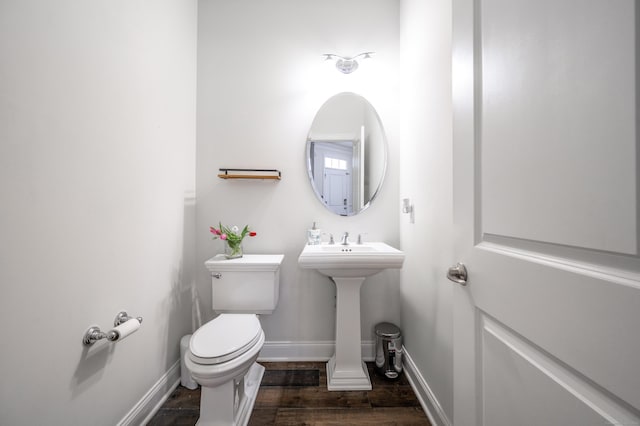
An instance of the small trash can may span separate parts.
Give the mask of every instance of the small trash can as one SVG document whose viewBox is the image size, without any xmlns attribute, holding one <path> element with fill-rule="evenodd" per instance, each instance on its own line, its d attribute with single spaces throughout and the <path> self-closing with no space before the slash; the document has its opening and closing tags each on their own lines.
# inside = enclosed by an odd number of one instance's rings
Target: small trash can
<svg viewBox="0 0 640 426">
<path fill-rule="evenodd" d="M 182 337 L 180 343 L 180 355 L 181 377 L 181 385 L 187 388 L 193 390 L 199 386 L 191 376 L 185 364 L 184 358 L 189 346 L 190 339 L 192 335 L 190 334 Z"/>
<path fill-rule="evenodd" d="M 386 322 L 375 325 L 376 345 L 375 366 L 378 373 L 388 379 L 397 379 L 402 372 L 402 338 L 400 329 L 393 324 Z"/>
</svg>

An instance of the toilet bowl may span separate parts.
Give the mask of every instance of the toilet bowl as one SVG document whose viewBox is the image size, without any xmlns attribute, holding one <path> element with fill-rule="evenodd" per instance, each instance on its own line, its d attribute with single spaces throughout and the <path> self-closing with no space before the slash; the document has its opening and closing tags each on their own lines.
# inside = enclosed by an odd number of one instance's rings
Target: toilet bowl
<svg viewBox="0 0 640 426">
<path fill-rule="evenodd" d="M 200 416 L 196 426 L 247 425 L 265 369 L 256 362 L 265 340 L 265 336 L 256 313 L 264 314 L 273 312 L 277 304 L 279 287 L 279 268 L 284 255 L 246 255 L 242 258 L 228 260 L 219 255 L 205 262 L 212 275 L 214 306 L 216 312 L 223 312 L 194 332 L 189 342 L 189 347 L 184 356 L 185 365 L 194 380 L 201 385 Z"/>
<path fill-rule="evenodd" d="M 200 417 L 196 425 L 202 426 L 217 425 L 243 425 L 248 422 L 264 370 L 256 361 L 265 339 L 264 333 L 255 314 L 221 314 L 198 329 L 191 338 L 188 351 L 185 355 L 185 364 L 194 380 L 202 386 L 200 409 Z"/>
</svg>

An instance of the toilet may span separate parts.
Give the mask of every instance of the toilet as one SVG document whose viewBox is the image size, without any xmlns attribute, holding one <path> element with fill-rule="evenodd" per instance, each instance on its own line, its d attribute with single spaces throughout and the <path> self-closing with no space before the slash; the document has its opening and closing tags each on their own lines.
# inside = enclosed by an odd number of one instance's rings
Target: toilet
<svg viewBox="0 0 640 426">
<path fill-rule="evenodd" d="M 224 255 L 218 255 L 204 262 L 212 277 L 212 308 L 219 315 L 194 332 L 189 342 L 189 347 L 184 356 L 185 365 L 196 382 L 201 385 L 200 416 L 196 426 L 231 425 L 246 425 L 251 415 L 264 370 L 256 361 L 265 341 L 265 337 L 257 314 L 270 314 L 276 308 L 279 296 L 279 271 L 284 255 L 248 255 L 235 259 L 226 259 Z"/>
</svg>

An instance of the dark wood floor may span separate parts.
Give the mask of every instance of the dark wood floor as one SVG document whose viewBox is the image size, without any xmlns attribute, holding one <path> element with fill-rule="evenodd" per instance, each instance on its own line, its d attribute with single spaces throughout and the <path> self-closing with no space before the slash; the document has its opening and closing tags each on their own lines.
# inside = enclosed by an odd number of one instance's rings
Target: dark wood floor
<svg viewBox="0 0 640 426">
<path fill-rule="evenodd" d="M 376 374 L 373 370 L 372 363 L 367 363 L 371 377 L 373 390 L 369 391 L 337 391 L 329 392 L 326 387 L 325 362 L 261 363 L 266 369 L 249 424 L 250 426 L 267 425 L 420 425 L 431 426 L 404 374 L 396 381 L 387 381 Z M 200 389 L 190 391 L 180 385 L 148 424 L 149 426 L 194 425 L 199 417 Z"/>
</svg>

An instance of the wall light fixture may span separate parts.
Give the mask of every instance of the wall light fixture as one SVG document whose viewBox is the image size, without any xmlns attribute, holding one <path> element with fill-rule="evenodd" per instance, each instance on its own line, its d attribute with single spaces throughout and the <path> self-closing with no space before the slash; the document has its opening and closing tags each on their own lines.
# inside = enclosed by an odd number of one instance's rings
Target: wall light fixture
<svg viewBox="0 0 640 426">
<path fill-rule="evenodd" d="M 333 54 L 322 54 L 325 56 L 325 60 L 336 60 L 336 68 L 341 72 L 345 74 L 349 74 L 357 70 L 359 65 L 357 61 L 358 58 L 367 59 L 371 58 L 375 52 L 364 52 L 359 54 L 352 57 L 344 57 L 339 55 Z"/>
</svg>

